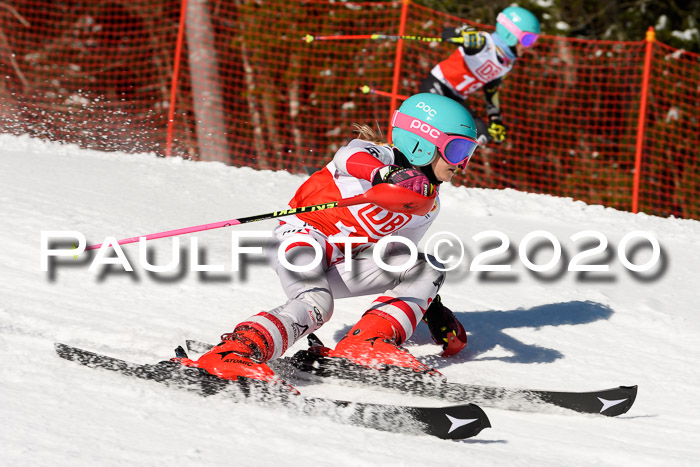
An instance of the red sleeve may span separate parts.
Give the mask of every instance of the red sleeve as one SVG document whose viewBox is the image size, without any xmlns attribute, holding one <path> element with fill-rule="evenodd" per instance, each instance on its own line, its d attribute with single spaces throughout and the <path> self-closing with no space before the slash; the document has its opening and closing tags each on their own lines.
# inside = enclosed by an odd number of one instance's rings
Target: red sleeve
<svg viewBox="0 0 700 467">
<path fill-rule="evenodd" d="M 355 177 L 370 181 L 372 172 L 375 169 L 385 165 L 375 157 L 364 151 L 358 151 L 349 157 L 346 162 L 346 169 L 349 174 Z"/>
</svg>

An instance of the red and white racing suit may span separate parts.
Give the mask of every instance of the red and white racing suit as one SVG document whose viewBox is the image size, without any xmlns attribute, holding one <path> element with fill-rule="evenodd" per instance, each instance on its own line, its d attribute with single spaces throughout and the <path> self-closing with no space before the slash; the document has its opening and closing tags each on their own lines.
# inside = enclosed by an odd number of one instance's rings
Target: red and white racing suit
<svg viewBox="0 0 700 467">
<path fill-rule="evenodd" d="M 472 93 L 481 88 L 486 84 L 504 76 L 510 72 L 515 62 L 514 60 L 504 60 L 499 54 L 491 34 L 481 33 L 485 40 L 485 46 L 478 52 L 472 55 L 465 53 L 464 47 L 459 47 L 446 59 L 435 66 L 430 73 L 457 95 L 465 99 Z"/>
<path fill-rule="evenodd" d="M 384 236 L 401 235 L 417 245 L 439 212 L 439 201 L 437 197 L 433 209 L 424 216 L 390 212 L 371 204 L 321 210 L 289 217 L 275 229 L 268 250 L 268 259 L 279 277 L 289 301 L 275 309 L 258 313 L 238 325 L 250 326 L 263 333 L 271 347 L 271 358 L 278 358 L 296 341 L 317 329 L 331 318 L 335 299 L 373 294 L 379 295 L 366 309 L 388 319 L 396 330 L 398 343 L 404 342 L 411 336 L 444 279 L 444 273 L 427 264 L 426 256 L 419 254 L 413 266 L 402 272 L 387 272 L 374 261 L 371 254 L 361 254 Z M 290 208 L 320 204 L 358 195 L 371 188 L 371 174 L 374 169 L 394 162 L 394 153 L 391 147 L 356 139 L 338 151 L 331 162 L 302 184 L 289 204 Z M 278 258 L 278 245 L 292 236 L 301 236 L 286 248 L 285 256 L 291 264 L 302 266 L 310 265 L 316 257 L 315 248 L 300 239 L 315 240 L 321 247 L 323 258 L 318 266 L 307 272 L 292 272 L 282 265 Z M 401 243 L 391 242 L 382 256 L 384 263 L 395 266 L 410 264 L 409 249 Z M 367 237 L 367 242 L 352 244 L 351 270 L 346 270 L 345 244 L 330 242 L 334 237 Z M 431 256 L 428 260 L 441 267 Z"/>
</svg>

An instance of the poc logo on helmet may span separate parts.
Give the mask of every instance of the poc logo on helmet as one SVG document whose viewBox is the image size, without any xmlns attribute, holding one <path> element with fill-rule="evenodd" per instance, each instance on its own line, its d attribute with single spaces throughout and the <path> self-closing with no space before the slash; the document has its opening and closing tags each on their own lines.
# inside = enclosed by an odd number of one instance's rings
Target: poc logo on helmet
<svg viewBox="0 0 700 467">
<path fill-rule="evenodd" d="M 419 131 L 428 135 L 433 139 L 437 139 L 440 134 L 439 130 L 438 130 L 423 122 L 415 118 L 410 124 L 410 129 L 418 129 Z"/>
<path fill-rule="evenodd" d="M 431 117 L 435 117 L 437 112 L 428 105 L 421 101 L 415 106 L 418 108 L 424 111 L 430 115 Z"/>
</svg>

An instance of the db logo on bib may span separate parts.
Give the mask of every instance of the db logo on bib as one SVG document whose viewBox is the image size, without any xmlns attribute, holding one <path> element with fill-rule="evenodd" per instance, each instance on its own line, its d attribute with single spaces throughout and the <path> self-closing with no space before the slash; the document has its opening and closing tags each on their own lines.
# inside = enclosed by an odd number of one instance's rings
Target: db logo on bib
<svg viewBox="0 0 700 467">
<path fill-rule="evenodd" d="M 392 213 L 384 210 L 378 206 L 368 205 L 358 211 L 359 216 L 364 222 L 369 231 L 376 236 L 381 237 L 388 235 L 402 227 L 411 220 L 411 216 L 399 213 Z"/>
</svg>

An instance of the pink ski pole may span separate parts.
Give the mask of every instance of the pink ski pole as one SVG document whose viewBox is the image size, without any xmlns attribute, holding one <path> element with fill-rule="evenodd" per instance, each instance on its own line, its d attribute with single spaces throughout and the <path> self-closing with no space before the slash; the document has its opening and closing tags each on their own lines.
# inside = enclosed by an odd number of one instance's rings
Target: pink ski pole
<svg viewBox="0 0 700 467">
<path fill-rule="evenodd" d="M 292 208 L 274 212 L 196 226 L 189 227 L 123 239 L 116 242 L 120 245 L 138 242 L 141 237 L 150 240 L 186 234 L 225 227 L 309 212 L 368 203 L 374 204 L 389 211 L 415 215 L 425 215 L 433 208 L 435 196 L 426 197 L 405 188 L 393 184 L 383 183 L 373 187 L 365 193 L 346 199 L 302 207 Z M 86 246 L 86 250 L 99 249 L 103 244 Z"/>
</svg>

